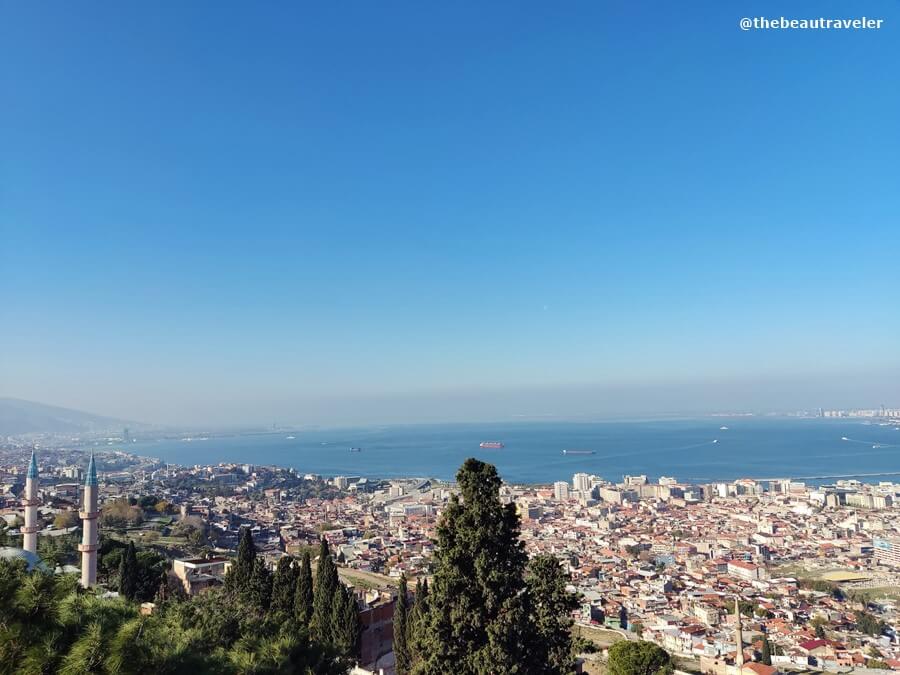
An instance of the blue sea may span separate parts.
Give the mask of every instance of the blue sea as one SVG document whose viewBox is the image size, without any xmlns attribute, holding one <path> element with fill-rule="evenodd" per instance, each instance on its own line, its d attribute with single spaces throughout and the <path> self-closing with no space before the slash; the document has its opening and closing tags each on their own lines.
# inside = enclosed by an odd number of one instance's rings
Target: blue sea
<svg viewBox="0 0 900 675">
<path fill-rule="evenodd" d="M 786 418 L 718 417 L 686 420 L 583 422 L 547 422 L 397 426 L 353 429 L 288 431 L 252 434 L 195 436 L 192 440 L 140 440 L 131 444 L 130 451 L 182 465 L 234 462 L 291 467 L 303 473 L 375 477 L 430 477 L 450 480 L 465 459 L 473 456 L 495 464 L 505 481 L 515 483 L 547 483 L 558 480 L 570 480 L 574 472 L 588 472 L 616 482 L 625 474 L 646 474 L 653 479 L 663 475 L 690 482 L 779 477 L 805 478 L 809 483 L 829 482 L 836 477 L 857 477 L 864 481 L 900 480 L 891 473 L 900 472 L 900 432 L 897 428 L 856 420 Z M 496 450 L 480 449 L 481 441 L 501 441 L 505 447 Z M 591 450 L 596 454 L 563 455 L 562 449 Z M 350 452 L 351 447 L 361 448 L 361 452 Z"/>
</svg>

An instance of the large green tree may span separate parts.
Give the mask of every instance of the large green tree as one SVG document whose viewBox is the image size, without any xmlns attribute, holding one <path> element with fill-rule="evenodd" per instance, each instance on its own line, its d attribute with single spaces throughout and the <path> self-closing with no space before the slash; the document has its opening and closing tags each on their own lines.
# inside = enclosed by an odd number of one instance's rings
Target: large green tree
<svg viewBox="0 0 900 675">
<path fill-rule="evenodd" d="M 452 497 L 438 524 L 433 581 L 430 588 L 428 612 L 421 625 L 423 635 L 416 647 L 416 661 L 413 672 L 424 675 L 442 675 L 450 671 L 462 675 L 491 675 L 502 672 L 511 674 L 530 672 L 533 654 L 547 654 L 568 651 L 557 644 L 537 644 L 545 639 L 545 632 L 555 630 L 548 620 L 539 628 L 532 613 L 533 598 L 529 597 L 525 575 L 527 558 L 521 540 L 519 519 L 513 504 L 502 504 L 499 494 L 501 480 L 494 466 L 469 458 L 457 473 L 459 494 Z M 550 601 L 546 598 L 537 604 L 542 616 L 553 610 L 543 605 Z M 546 672 L 566 673 L 550 663 Z M 553 587 L 552 579 L 541 587 Z M 559 642 L 564 643 L 566 638 L 559 635 Z"/>
<path fill-rule="evenodd" d="M 673 671 L 673 666 L 670 654 L 656 644 L 645 641 L 630 641 L 624 640 L 614 644 L 609 650 L 607 669 L 608 675 L 670 675 Z"/>
</svg>

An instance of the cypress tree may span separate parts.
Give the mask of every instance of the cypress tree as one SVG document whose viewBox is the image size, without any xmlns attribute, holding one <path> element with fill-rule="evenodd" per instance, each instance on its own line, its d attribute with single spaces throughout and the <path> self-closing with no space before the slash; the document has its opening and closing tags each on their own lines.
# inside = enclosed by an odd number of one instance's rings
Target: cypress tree
<svg viewBox="0 0 900 675">
<path fill-rule="evenodd" d="M 412 661 L 408 643 L 409 623 L 409 610 L 407 596 L 408 592 L 406 576 L 401 574 L 397 599 L 394 610 L 393 625 L 393 651 L 395 656 L 396 670 L 397 675 L 409 675 Z"/>
<path fill-rule="evenodd" d="M 133 542 L 130 540 L 122 557 L 119 568 L 119 593 L 128 600 L 134 600 L 137 590 L 138 565 L 136 555 L 136 550 Z"/>
<path fill-rule="evenodd" d="M 339 589 L 336 597 L 335 606 L 340 609 L 336 615 L 339 619 L 339 625 L 336 629 L 337 641 L 346 656 L 354 660 L 358 659 L 361 630 L 358 607 L 355 593 L 352 588 L 345 587 L 339 583 Z"/>
<path fill-rule="evenodd" d="M 252 571 L 246 587 L 241 593 L 244 600 L 253 606 L 265 611 L 270 608 L 272 593 L 272 576 L 262 559 L 257 557 L 254 560 Z"/>
<path fill-rule="evenodd" d="M 349 648 L 346 632 L 346 628 L 343 624 L 344 618 L 344 609 L 346 590 L 342 582 L 338 581 L 332 599 L 330 620 L 332 641 L 342 652 L 346 653 Z"/>
<path fill-rule="evenodd" d="M 270 608 L 274 612 L 286 615 L 293 613 L 295 598 L 296 577 L 293 570 L 293 559 L 289 556 L 283 556 L 278 562 L 272 583 L 272 592 Z"/>
<path fill-rule="evenodd" d="M 461 494 L 452 497 L 439 522 L 433 581 L 429 596 L 429 610 L 419 651 L 423 661 L 416 666 L 416 672 L 436 675 L 451 672 L 463 674 L 502 672 L 507 664 L 527 664 L 527 616 L 524 605 L 526 553 L 519 537 L 519 519 L 513 504 L 502 504 L 499 497 L 501 481 L 494 466 L 469 458 L 456 475 Z"/>
<path fill-rule="evenodd" d="M 428 591 L 427 580 L 417 580 L 415 595 L 415 602 L 409 612 L 407 623 L 407 643 L 410 656 L 411 671 L 415 670 L 415 666 L 424 654 L 424 641 L 428 611 Z"/>
<path fill-rule="evenodd" d="M 309 626 L 313 613 L 313 578 L 311 568 L 311 558 L 308 550 L 303 553 L 301 562 L 298 571 L 298 575 L 294 611 L 296 619 L 304 626 Z"/>
<path fill-rule="evenodd" d="M 225 580 L 225 588 L 232 593 L 240 593 L 245 591 L 249 586 L 251 576 L 253 572 L 256 555 L 255 547 L 250 529 L 246 527 L 241 529 L 239 544 L 236 557 Z"/>
<path fill-rule="evenodd" d="M 765 665 L 772 666 L 772 654 L 771 645 L 769 641 L 767 636 L 763 636 L 762 642 L 761 657 L 761 662 Z"/>
<path fill-rule="evenodd" d="M 331 555 L 327 540 L 323 537 L 320 542 L 319 556 L 314 584 L 313 611 L 311 622 L 311 631 L 317 640 L 326 644 L 335 642 L 335 637 L 332 625 L 332 617 L 339 584 L 337 569 Z"/>
</svg>

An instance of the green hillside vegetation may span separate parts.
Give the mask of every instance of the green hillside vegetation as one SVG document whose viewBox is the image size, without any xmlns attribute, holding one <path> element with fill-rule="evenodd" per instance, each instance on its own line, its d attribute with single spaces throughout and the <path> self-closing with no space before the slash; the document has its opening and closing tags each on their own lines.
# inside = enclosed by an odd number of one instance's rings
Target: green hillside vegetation
<svg viewBox="0 0 900 675">
<path fill-rule="evenodd" d="M 80 675 L 84 673 L 112 674 L 179 673 L 213 674 L 290 673 L 330 675 L 347 672 L 352 655 L 350 644 L 312 640 L 305 619 L 295 616 L 292 596 L 300 575 L 299 565 L 282 565 L 277 587 L 271 575 L 259 575 L 254 553 L 247 556 L 246 545 L 226 588 L 186 600 L 163 583 L 158 586 L 156 611 L 148 617 L 140 614 L 140 557 L 148 552 L 137 552 L 130 544 L 119 558 L 120 569 L 116 581 L 123 596 L 115 599 L 102 598 L 94 592 L 81 589 L 75 576 L 26 571 L 24 561 L 0 561 L 0 673 Z"/>
</svg>

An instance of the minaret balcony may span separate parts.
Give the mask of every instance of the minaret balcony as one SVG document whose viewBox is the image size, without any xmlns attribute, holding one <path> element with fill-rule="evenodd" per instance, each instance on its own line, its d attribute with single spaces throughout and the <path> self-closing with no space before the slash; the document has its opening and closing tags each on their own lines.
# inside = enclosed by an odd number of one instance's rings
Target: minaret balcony
<svg viewBox="0 0 900 675">
<path fill-rule="evenodd" d="M 40 506 L 42 500 L 36 499 L 22 499 L 20 504 L 24 507 L 36 506 Z"/>
<path fill-rule="evenodd" d="M 19 529 L 24 534 L 32 534 L 36 533 L 41 529 L 37 526 L 24 526 Z"/>
<path fill-rule="evenodd" d="M 94 511 L 90 512 L 79 512 L 79 518 L 82 520 L 88 520 L 97 519 L 100 515 L 100 511 Z"/>
<path fill-rule="evenodd" d="M 95 552 L 99 550 L 99 544 L 77 544 L 78 551 L 84 553 Z"/>
</svg>

